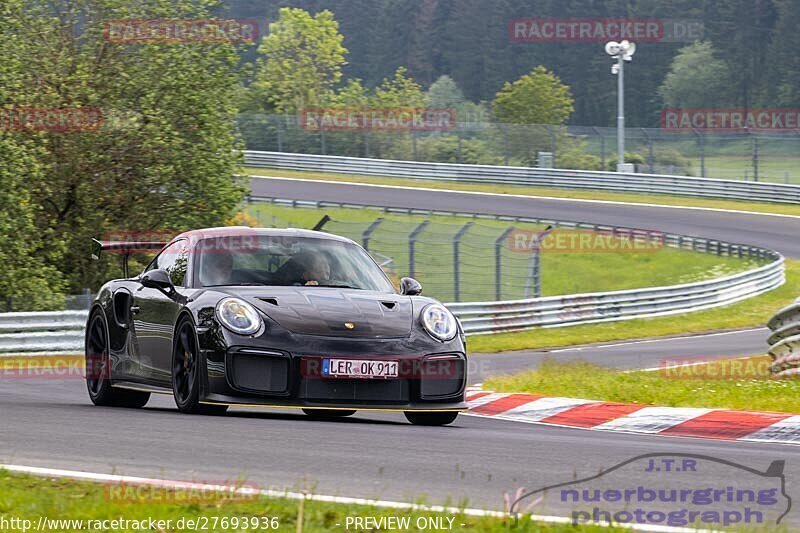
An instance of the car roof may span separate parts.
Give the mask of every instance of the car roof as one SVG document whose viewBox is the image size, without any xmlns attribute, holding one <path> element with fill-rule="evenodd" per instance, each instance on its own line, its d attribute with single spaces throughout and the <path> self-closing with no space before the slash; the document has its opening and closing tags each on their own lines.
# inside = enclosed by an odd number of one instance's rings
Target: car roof
<svg viewBox="0 0 800 533">
<path fill-rule="evenodd" d="M 181 239 L 189 239 L 192 244 L 204 239 L 246 236 L 250 237 L 254 236 L 299 237 L 332 240 L 350 243 L 355 243 L 351 239 L 326 232 L 305 229 L 293 228 L 256 228 L 245 226 L 231 226 L 229 227 L 216 227 L 199 229 L 187 231 L 175 237 L 173 241 Z"/>
</svg>

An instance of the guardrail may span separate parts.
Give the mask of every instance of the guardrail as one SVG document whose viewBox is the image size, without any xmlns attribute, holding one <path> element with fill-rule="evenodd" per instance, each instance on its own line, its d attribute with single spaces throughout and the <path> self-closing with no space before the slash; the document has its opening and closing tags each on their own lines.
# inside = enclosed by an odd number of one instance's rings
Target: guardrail
<svg viewBox="0 0 800 533">
<path fill-rule="evenodd" d="M 82 353 L 84 349 L 84 330 L 89 311 L 57 311 L 55 312 L 29 312 L 7 313 L 0 314 L 0 353 L 34 353 L 39 352 L 48 353 L 67 352 Z"/>
<path fill-rule="evenodd" d="M 484 183 L 623 192 L 632 193 L 663 194 L 750 201 L 754 200 L 794 204 L 800 203 L 800 185 L 729 180 L 679 176 L 535 168 L 504 166 L 454 164 L 389 160 L 276 152 L 244 151 L 245 164 L 252 167 L 275 168 L 291 170 L 325 172 L 396 177 L 412 179 Z"/>
<path fill-rule="evenodd" d="M 724 278 L 687 284 L 641 289 L 538 298 L 534 299 L 499 302 L 482 302 L 447 304 L 460 321 L 465 331 L 473 334 L 525 329 L 536 326 L 561 326 L 652 317 L 696 311 L 726 305 L 767 292 L 784 283 L 783 259 L 781 258 L 765 266 Z"/>
<path fill-rule="evenodd" d="M 768 326 L 773 332 L 768 340 L 770 346 L 769 353 L 772 358 L 771 371 L 773 375 L 784 377 L 797 376 L 800 372 L 800 297 L 794 303 L 782 309 L 768 322 Z"/>
</svg>

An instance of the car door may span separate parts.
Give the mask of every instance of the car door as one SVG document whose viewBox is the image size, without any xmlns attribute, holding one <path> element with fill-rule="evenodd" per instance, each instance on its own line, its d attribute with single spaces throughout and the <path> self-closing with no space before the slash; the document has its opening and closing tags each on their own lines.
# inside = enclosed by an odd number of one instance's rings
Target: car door
<svg viewBox="0 0 800 533">
<path fill-rule="evenodd" d="M 158 289 L 145 287 L 139 283 L 139 287 L 133 294 L 133 305 L 132 309 L 142 371 L 144 379 L 168 385 L 171 381 L 171 368 L 174 326 L 182 305 Z M 179 291 L 186 286 L 186 275 L 188 256 L 188 242 L 184 238 L 169 245 L 150 263 L 145 272 L 156 269 L 163 269 L 169 274 L 173 284 Z"/>
</svg>

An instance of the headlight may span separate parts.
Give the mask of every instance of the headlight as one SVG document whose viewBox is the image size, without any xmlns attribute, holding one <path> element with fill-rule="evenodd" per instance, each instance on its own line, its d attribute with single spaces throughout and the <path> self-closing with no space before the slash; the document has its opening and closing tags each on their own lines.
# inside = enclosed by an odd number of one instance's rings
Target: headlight
<svg viewBox="0 0 800 533">
<path fill-rule="evenodd" d="M 231 297 L 221 300 L 217 305 L 216 310 L 216 314 L 220 322 L 228 329 L 235 333 L 242 335 L 251 335 L 257 332 L 261 327 L 263 322 L 255 308 L 246 302 L 240 299 Z"/>
<path fill-rule="evenodd" d="M 421 317 L 422 324 L 427 332 L 436 339 L 442 341 L 448 341 L 452 339 L 456 336 L 458 329 L 456 320 L 452 313 L 442 305 L 438 304 L 429 304 L 422 310 Z"/>
</svg>

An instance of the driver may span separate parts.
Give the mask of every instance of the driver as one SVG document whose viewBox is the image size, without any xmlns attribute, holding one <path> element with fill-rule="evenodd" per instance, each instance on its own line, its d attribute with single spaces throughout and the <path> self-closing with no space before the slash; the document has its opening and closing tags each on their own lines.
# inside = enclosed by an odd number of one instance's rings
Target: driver
<svg viewBox="0 0 800 533">
<path fill-rule="evenodd" d="M 301 254 L 297 258 L 298 262 L 303 270 L 301 278 L 304 285 L 317 285 L 330 279 L 331 269 L 328 261 L 324 254 L 306 252 Z"/>
<path fill-rule="evenodd" d="M 231 283 L 231 277 L 233 266 L 233 256 L 229 253 L 216 253 L 212 252 L 203 254 L 201 265 L 201 281 L 204 286 L 219 285 L 227 285 Z"/>
</svg>

